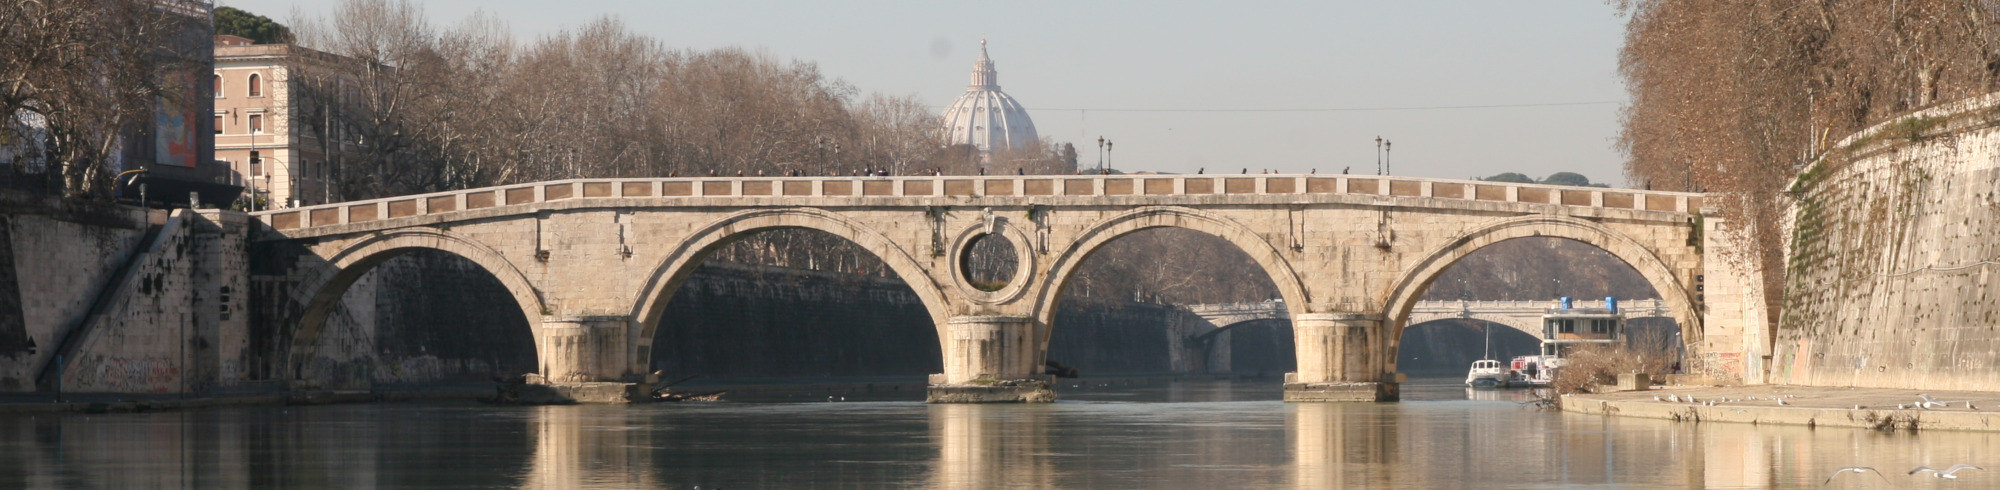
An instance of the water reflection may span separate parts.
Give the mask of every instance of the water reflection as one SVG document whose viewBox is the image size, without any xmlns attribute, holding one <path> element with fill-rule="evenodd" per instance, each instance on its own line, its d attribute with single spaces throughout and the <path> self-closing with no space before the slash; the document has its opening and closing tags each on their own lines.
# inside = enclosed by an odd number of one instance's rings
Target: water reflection
<svg viewBox="0 0 2000 490">
<path fill-rule="evenodd" d="M 655 430 L 636 430 L 646 424 L 645 413 L 619 407 L 546 406 L 525 408 L 533 429 L 534 441 L 533 457 L 521 485 L 526 488 L 558 488 L 585 485 L 627 488 L 657 488 L 661 482 L 648 458 L 653 449 Z"/>
<path fill-rule="evenodd" d="M 1313 403 L 1309 404 L 1291 404 L 1288 425 L 1293 453 L 1292 486 L 1300 488 L 1330 488 L 1417 482 L 1413 480 L 1395 478 L 1401 473 L 1396 467 L 1397 460 L 1398 428 L 1387 411 L 1373 410 L 1368 405 Z"/>
<path fill-rule="evenodd" d="M 1403 486 L 1414 487 L 1529 487 L 1562 486 L 1785 487 L 1817 485 L 1836 468 L 1857 464 L 1881 468 L 1901 487 L 1937 482 L 1901 476 L 1911 467 L 1970 463 L 1999 469 L 2000 434 L 1963 432 L 1894 433 L 1838 428 L 1681 423 L 1552 413 L 1524 405 L 1525 391 L 1468 392 L 1450 383 L 1407 385 L 1404 404 L 1284 404 L 1268 385 L 1248 382 L 1134 383 L 1086 388 L 1079 381 L 1054 405 L 927 405 L 914 402 L 723 404 L 624 406 L 496 407 L 463 404 L 409 404 L 243 408 L 148 414 L 0 417 L 0 488 L 178 487 L 183 488 L 301 487 L 756 488 L 837 485 L 863 487 L 1127 487 L 1174 488 Z M 1961 472 L 1960 486 L 1994 487 L 2000 480 L 2000 470 Z M 1872 475 L 1847 475 L 1837 484 L 1882 486 Z"/>
<path fill-rule="evenodd" d="M 930 485 L 940 488 L 962 488 L 990 486 L 1002 481 L 1008 486 L 1048 488 L 1054 485 L 1048 444 L 1047 409 L 1011 409 L 989 405 L 936 405 L 929 407 L 932 439 L 937 446 L 936 464 L 931 474 Z"/>
</svg>

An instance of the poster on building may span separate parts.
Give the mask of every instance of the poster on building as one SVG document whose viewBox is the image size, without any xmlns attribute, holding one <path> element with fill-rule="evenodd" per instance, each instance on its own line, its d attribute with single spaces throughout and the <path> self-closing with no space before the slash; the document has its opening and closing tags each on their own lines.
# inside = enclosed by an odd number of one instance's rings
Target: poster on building
<svg viewBox="0 0 2000 490">
<path fill-rule="evenodd" d="M 191 77 L 183 86 L 181 100 L 175 101 L 162 98 L 157 101 L 153 131 L 154 139 L 154 161 L 159 164 L 186 167 L 195 167 L 201 158 L 199 135 L 203 120 L 195 110 L 197 105 L 191 102 L 204 100 L 198 81 Z"/>
</svg>

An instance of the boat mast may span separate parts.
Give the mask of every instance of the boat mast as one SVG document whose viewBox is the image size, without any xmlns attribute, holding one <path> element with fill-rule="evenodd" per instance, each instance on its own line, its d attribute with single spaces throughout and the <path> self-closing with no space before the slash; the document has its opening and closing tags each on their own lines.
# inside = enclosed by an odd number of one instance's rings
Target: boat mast
<svg viewBox="0 0 2000 490">
<path fill-rule="evenodd" d="M 1491 323 L 1481 325 L 1482 329 L 1485 333 L 1485 354 L 1484 359 L 1494 359 L 1491 353 Z"/>
</svg>

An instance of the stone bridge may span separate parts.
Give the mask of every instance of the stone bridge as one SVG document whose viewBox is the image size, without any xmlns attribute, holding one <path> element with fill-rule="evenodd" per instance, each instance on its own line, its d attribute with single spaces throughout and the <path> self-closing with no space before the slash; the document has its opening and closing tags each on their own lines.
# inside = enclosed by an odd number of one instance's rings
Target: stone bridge
<svg viewBox="0 0 2000 490">
<path fill-rule="evenodd" d="M 376 264 L 412 249 L 442 250 L 471 260 L 500 280 L 534 329 L 542 375 L 554 382 L 642 380 L 665 302 L 712 250 L 747 235 L 778 228 L 811 228 L 844 238 L 879 258 L 919 296 L 936 325 L 945 368 L 931 378 L 933 400 L 1045 400 L 1051 398 L 1040 377 L 1058 299 L 1077 266 L 1101 247 L 1124 234 L 1156 227 L 1179 227 L 1213 235 L 1243 250 L 1276 285 L 1296 334 L 1297 372 L 1286 375 L 1288 400 L 1391 400 L 1397 398 L 1396 349 L 1402 330 L 1418 313 L 1419 297 L 1439 273 L 1462 257 L 1495 242 L 1522 237 L 1560 237 L 1594 245 L 1624 260 L 1651 282 L 1688 343 L 1703 338 L 1700 194 L 1374 176 L 1266 175 L 1125 175 L 1117 176 L 769 177 L 564 180 L 259 212 L 254 256 L 266 277 L 276 277 L 290 302 L 261 315 L 290 347 L 278 361 L 301 373 L 331 310 L 350 284 Z M 972 242 L 995 237 L 1013 243 L 1019 272 L 998 287 L 969 283 L 962 263 Z"/>
<path fill-rule="evenodd" d="M 1405 319 L 1406 326 L 1414 326 L 1433 321 L 1457 318 L 1480 320 L 1500 324 L 1538 338 L 1542 336 L 1542 315 L 1560 306 L 1559 300 L 1491 301 L 1443 300 L 1443 301 L 1417 301 Z M 1256 303 L 1215 304 L 1186 305 L 1181 308 L 1205 319 L 1215 328 L 1196 337 L 1211 337 L 1252 321 L 1274 319 L 1289 319 L 1289 310 L 1281 300 Z M 1630 318 L 1673 318 L 1671 308 L 1664 301 L 1657 299 L 1619 300 L 1619 309 Z M 1605 302 L 1601 300 L 1572 301 L 1572 308 L 1605 308 Z"/>
</svg>

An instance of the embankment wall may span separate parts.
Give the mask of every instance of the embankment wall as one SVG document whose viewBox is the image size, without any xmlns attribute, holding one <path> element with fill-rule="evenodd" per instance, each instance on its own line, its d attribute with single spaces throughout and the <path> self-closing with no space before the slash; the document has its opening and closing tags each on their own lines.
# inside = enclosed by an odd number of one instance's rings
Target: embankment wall
<svg viewBox="0 0 2000 490">
<path fill-rule="evenodd" d="M 1800 175 L 1789 192 L 1796 199 L 1783 310 L 1775 340 L 1770 376 L 1773 382 L 1800 385 L 2000 391 L 2000 284 L 2000 174 L 2000 94 L 1950 103 L 1893 120 L 1848 138 Z"/>
<path fill-rule="evenodd" d="M 98 293 L 141 244 L 148 227 L 148 213 L 141 209 L 106 204 L 69 202 L 0 189 L 0 248 L 0 392 L 34 391 L 39 371 L 53 360 L 57 347 L 72 330 L 77 329 Z"/>
</svg>

